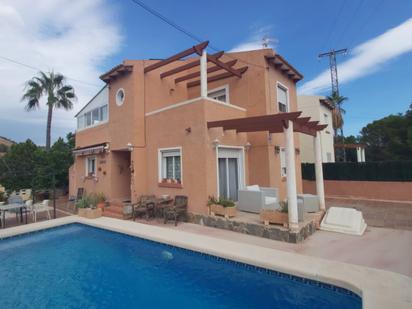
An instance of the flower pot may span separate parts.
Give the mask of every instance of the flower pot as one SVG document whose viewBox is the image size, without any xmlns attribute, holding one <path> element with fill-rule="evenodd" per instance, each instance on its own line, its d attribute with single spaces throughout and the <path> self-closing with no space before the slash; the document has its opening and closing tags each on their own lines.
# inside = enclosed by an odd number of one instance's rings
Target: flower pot
<svg viewBox="0 0 412 309">
<path fill-rule="evenodd" d="M 78 215 L 85 218 L 92 219 L 98 218 L 102 216 L 102 209 L 100 208 L 79 208 L 78 211 Z"/>
<path fill-rule="evenodd" d="M 287 227 L 288 223 L 288 213 L 281 212 L 276 210 L 262 210 L 260 214 L 260 218 L 262 222 L 263 221 L 265 225 L 269 225 L 271 223 L 276 224 L 280 224 L 286 227 Z"/>
<path fill-rule="evenodd" d="M 226 218 L 228 218 L 236 216 L 236 210 L 237 212 L 236 206 L 230 207 L 224 207 L 221 205 L 215 204 L 211 204 L 210 206 L 209 204 L 210 214 L 213 215 L 218 215 L 223 216 Z"/>
<path fill-rule="evenodd" d="M 102 212 L 104 212 L 105 204 L 105 202 L 99 202 L 96 206 L 97 208 L 102 210 Z"/>
</svg>

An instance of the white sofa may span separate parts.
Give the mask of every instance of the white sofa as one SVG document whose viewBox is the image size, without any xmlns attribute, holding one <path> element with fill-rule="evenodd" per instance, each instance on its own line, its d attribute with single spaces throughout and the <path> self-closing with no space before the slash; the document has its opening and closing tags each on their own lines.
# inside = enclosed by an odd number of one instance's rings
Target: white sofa
<svg viewBox="0 0 412 309">
<path fill-rule="evenodd" d="M 260 213 L 261 209 L 269 209 L 273 210 L 280 209 L 279 200 L 279 195 L 278 188 L 264 187 L 260 187 L 257 185 L 252 185 L 239 190 L 238 193 L 238 198 L 237 209 L 241 211 L 256 213 Z"/>
</svg>

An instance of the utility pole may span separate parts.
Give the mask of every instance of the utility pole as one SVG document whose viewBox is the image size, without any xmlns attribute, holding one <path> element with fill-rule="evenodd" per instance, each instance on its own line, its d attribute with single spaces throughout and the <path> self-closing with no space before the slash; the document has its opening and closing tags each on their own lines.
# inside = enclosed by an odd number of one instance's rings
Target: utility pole
<svg viewBox="0 0 412 309">
<path fill-rule="evenodd" d="M 329 57 L 329 62 L 331 78 L 332 90 L 332 97 L 334 94 L 339 97 L 339 88 L 338 75 L 337 68 L 336 55 L 339 54 L 346 54 L 347 52 L 347 48 L 343 48 L 345 49 L 334 50 L 332 49 L 331 51 L 319 54 L 318 57 L 321 58 L 327 56 Z M 340 129 L 343 148 L 343 161 L 346 162 L 346 152 L 344 140 L 343 130 L 342 126 Z M 340 114 L 341 114 L 341 107 L 339 103 L 338 106 Z"/>
<path fill-rule="evenodd" d="M 338 96 L 339 94 L 339 88 L 338 77 L 337 68 L 336 55 L 339 54 L 343 54 L 347 53 L 347 49 L 343 49 L 337 50 L 332 50 L 328 52 L 319 54 L 318 58 L 321 58 L 327 56 L 329 57 L 329 62 L 331 78 L 332 90 L 332 96 L 335 92 Z"/>
</svg>

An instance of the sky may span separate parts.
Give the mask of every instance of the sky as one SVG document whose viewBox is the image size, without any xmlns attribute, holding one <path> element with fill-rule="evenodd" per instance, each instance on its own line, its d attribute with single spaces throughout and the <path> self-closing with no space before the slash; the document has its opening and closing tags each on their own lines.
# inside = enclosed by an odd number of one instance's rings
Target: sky
<svg viewBox="0 0 412 309">
<path fill-rule="evenodd" d="M 349 98 L 343 107 L 346 111 L 344 131 L 345 135 L 358 135 L 360 130 L 371 121 L 392 114 L 405 112 L 412 102 L 412 1 L 408 0 L 301 0 L 287 1 L 267 0 L 243 1 L 228 0 L 190 1 L 142 0 L 148 5 L 201 39 L 208 40 L 212 46 L 225 51 L 256 49 L 262 48 L 262 37 L 270 38 L 271 47 L 285 58 L 305 76 L 297 85 L 298 93 L 303 94 L 330 95 L 330 78 L 327 58 L 318 59 L 318 54 L 333 49 L 349 48 L 348 54 L 337 56 L 340 94 Z M 29 138 L 42 146 L 45 142 L 46 120 L 46 109 L 43 101 L 39 110 L 27 112 L 21 99 L 25 84 L 39 70 L 61 72 L 76 90 L 77 100 L 71 112 L 56 110 L 53 116 L 52 133 L 53 140 L 75 130 L 75 114 L 103 85 L 98 76 L 125 59 L 163 58 L 194 45 L 195 41 L 149 13 L 130 0 L 115 1 L 105 0 L 36 0 L 36 6 L 29 0 L 0 0 L 0 136 L 5 136 L 19 142 Z"/>
</svg>

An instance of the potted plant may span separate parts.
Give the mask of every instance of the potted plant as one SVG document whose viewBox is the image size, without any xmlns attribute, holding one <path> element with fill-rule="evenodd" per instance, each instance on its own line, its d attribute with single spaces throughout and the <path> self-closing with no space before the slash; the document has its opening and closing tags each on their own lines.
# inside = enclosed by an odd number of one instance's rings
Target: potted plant
<svg viewBox="0 0 412 309">
<path fill-rule="evenodd" d="M 288 202 L 286 201 L 281 201 L 280 204 L 280 208 L 279 210 L 275 210 L 263 209 L 260 214 L 261 221 L 263 221 L 265 225 L 269 225 L 269 223 L 277 224 L 281 224 L 286 227 L 287 227 L 288 223 Z"/>
<path fill-rule="evenodd" d="M 78 215 L 85 218 L 92 219 L 97 218 L 102 216 L 102 209 L 100 208 L 96 208 L 97 203 L 97 199 L 95 195 L 88 195 L 90 196 L 86 196 L 81 199 L 76 203 L 76 207 L 78 210 Z"/>
<path fill-rule="evenodd" d="M 213 196 L 209 196 L 208 203 L 210 215 L 220 215 L 225 217 L 226 218 L 234 217 L 236 215 L 236 211 L 237 211 L 235 203 L 231 200 L 223 197 L 219 197 L 218 199 Z"/>
<path fill-rule="evenodd" d="M 103 209 L 101 210 L 104 211 L 105 204 L 106 200 L 106 198 L 103 192 L 99 192 L 96 196 L 97 204 L 97 208 Z"/>
</svg>

